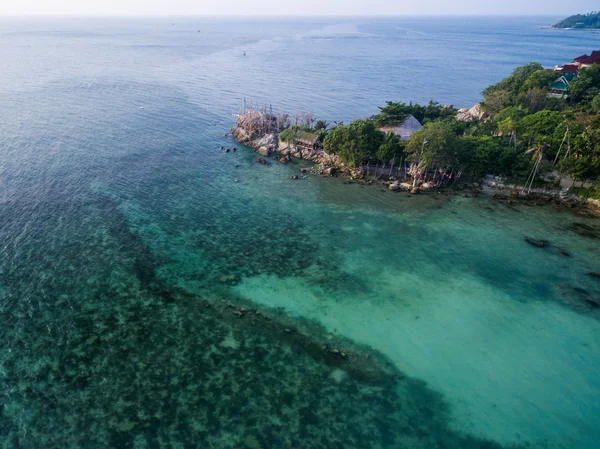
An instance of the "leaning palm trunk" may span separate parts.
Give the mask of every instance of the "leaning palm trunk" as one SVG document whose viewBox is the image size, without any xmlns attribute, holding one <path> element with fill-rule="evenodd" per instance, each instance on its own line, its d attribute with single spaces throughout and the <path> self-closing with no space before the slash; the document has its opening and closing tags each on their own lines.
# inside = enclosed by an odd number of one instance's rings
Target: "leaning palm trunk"
<svg viewBox="0 0 600 449">
<path fill-rule="evenodd" d="M 539 147 L 528 150 L 528 153 L 533 153 L 535 162 L 531 173 L 526 182 L 527 193 L 530 193 L 532 188 L 533 183 L 536 177 L 539 170 L 540 165 L 543 158 L 543 147 Z"/>
</svg>

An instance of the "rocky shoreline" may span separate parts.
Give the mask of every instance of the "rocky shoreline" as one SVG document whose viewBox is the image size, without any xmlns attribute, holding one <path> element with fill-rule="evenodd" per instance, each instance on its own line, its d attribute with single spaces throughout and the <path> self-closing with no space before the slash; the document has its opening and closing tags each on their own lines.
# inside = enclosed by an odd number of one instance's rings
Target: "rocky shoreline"
<svg viewBox="0 0 600 449">
<path fill-rule="evenodd" d="M 354 169 L 344 164 L 338 156 L 327 154 L 322 148 L 303 148 L 279 141 L 277 132 L 273 132 L 262 135 L 248 133 L 242 126 L 234 126 L 229 133 L 238 141 L 243 144 L 253 148 L 261 157 L 269 157 L 275 153 L 281 156 L 275 159 L 279 162 L 284 163 L 288 162 L 291 158 L 300 159 L 321 165 L 323 174 L 327 175 L 331 175 L 335 172 L 345 173 L 355 178 L 359 178 L 361 173 L 361 169 Z"/>
<path fill-rule="evenodd" d="M 292 158 L 308 161 L 320 166 L 309 170 L 305 168 L 300 169 L 301 173 L 310 173 L 314 175 L 346 177 L 346 184 L 354 181 L 366 185 L 376 184 L 384 186 L 389 190 L 395 192 L 406 192 L 413 195 L 421 193 L 452 193 L 466 197 L 476 197 L 480 194 L 490 194 L 494 199 L 504 201 L 508 205 L 523 204 L 527 206 L 535 206 L 550 205 L 558 210 L 569 210 L 578 216 L 589 218 L 600 218 L 600 202 L 592 199 L 582 199 L 572 195 L 564 196 L 560 190 L 534 189 L 529 192 L 522 186 L 512 185 L 504 185 L 501 179 L 494 177 L 487 177 L 481 182 L 472 182 L 458 183 L 445 187 L 436 186 L 427 182 L 417 186 L 411 183 L 390 177 L 379 177 L 373 180 L 366 179 L 364 171 L 360 168 L 350 167 L 343 163 L 338 156 L 328 154 L 321 148 L 304 148 L 279 141 L 278 135 L 276 131 L 264 134 L 256 133 L 248 133 L 243 127 L 236 125 L 230 129 L 229 133 L 239 142 L 254 149 L 259 155 L 256 163 L 267 164 L 267 158 L 275 155 L 275 160 L 280 163 L 288 163 Z M 291 176 L 292 179 L 299 179 L 299 176 Z"/>
</svg>

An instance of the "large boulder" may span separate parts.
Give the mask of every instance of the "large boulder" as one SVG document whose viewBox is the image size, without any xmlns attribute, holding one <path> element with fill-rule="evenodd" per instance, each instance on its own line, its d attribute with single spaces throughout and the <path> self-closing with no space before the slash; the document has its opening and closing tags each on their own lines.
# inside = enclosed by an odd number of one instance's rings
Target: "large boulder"
<svg viewBox="0 0 600 449">
<path fill-rule="evenodd" d="M 469 122 L 476 120 L 484 120 L 490 117 L 483 109 L 479 103 L 468 110 L 464 108 L 459 109 L 457 113 L 456 118 L 458 121 Z"/>
<path fill-rule="evenodd" d="M 250 141 L 251 137 L 243 128 L 236 126 L 231 129 L 230 132 L 238 141 L 242 143 L 246 143 Z"/>
<path fill-rule="evenodd" d="M 400 186 L 397 183 L 393 183 L 389 185 L 388 188 L 391 191 L 396 191 L 400 190 Z"/>
<path fill-rule="evenodd" d="M 464 108 L 462 108 L 457 111 L 456 118 L 456 120 L 466 122 L 472 121 L 472 117 L 468 114 L 468 109 Z"/>
<path fill-rule="evenodd" d="M 430 191 L 434 189 L 434 185 L 431 183 L 426 183 L 428 182 L 424 183 L 420 186 L 420 190 L 425 191 Z"/>
<path fill-rule="evenodd" d="M 475 119 L 482 120 L 487 118 L 490 116 L 483 109 L 479 103 L 475 105 L 468 111 L 471 116 Z"/>
<path fill-rule="evenodd" d="M 268 134 L 256 139 L 251 142 L 251 146 L 256 149 L 258 153 L 264 156 L 268 156 L 272 152 L 276 150 L 278 145 L 277 138 L 276 134 Z"/>
<path fill-rule="evenodd" d="M 351 178 L 356 179 L 363 179 L 364 177 L 364 173 L 362 169 L 362 168 L 359 167 L 350 171 L 350 174 Z"/>
<path fill-rule="evenodd" d="M 263 156 L 267 157 L 271 154 L 271 150 L 266 146 L 261 146 L 255 151 L 259 154 Z"/>
</svg>

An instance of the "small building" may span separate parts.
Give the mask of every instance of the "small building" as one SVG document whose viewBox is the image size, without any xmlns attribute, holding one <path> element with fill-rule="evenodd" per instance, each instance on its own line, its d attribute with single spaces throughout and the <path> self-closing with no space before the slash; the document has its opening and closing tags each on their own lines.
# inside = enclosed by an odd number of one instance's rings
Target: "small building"
<svg viewBox="0 0 600 449">
<path fill-rule="evenodd" d="M 413 116 L 409 115 L 397 125 L 393 126 L 387 126 L 379 128 L 379 130 L 386 133 L 391 132 L 398 137 L 403 141 L 407 141 L 411 136 L 414 133 L 419 130 L 423 127 L 421 123 Z"/>
<path fill-rule="evenodd" d="M 600 64 L 600 49 L 592 52 L 589 56 L 585 54 L 574 59 L 574 64 L 581 68 L 585 68 L 590 67 L 593 65 Z"/>
<path fill-rule="evenodd" d="M 568 98 L 569 87 L 570 83 L 575 79 L 576 75 L 575 73 L 566 72 L 559 78 L 552 83 L 549 87 L 549 91 L 548 96 L 556 98 Z"/>
<path fill-rule="evenodd" d="M 309 150 L 316 150 L 320 148 L 322 143 L 321 140 L 321 135 L 305 131 L 298 131 L 294 140 L 294 144 L 298 147 L 302 149 Z"/>
<path fill-rule="evenodd" d="M 569 73 L 578 74 L 579 72 L 579 67 L 575 64 L 566 64 L 560 70 L 562 74 Z"/>
</svg>

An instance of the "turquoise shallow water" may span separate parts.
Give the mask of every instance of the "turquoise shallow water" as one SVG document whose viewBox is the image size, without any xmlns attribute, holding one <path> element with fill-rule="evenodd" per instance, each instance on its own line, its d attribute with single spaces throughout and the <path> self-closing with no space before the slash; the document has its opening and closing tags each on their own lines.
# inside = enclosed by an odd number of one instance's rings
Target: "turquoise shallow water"
<svg viewBox="0 0 600 449">
<path fill-rule="evenodd" d="M 479 90 L 537 55 L 548 65 L 597 47 L 599 36 L 538 29 L 551 19 L 422 19 L 295 21 L 214 21 L 190 19 L 2 21 L 1 45 L 0 196 L 0 391 L 0 446 L 8 448 L 118 447 L 309 448 L 493 448 L 498 447 L 593 448 L 598 440 L 600 346 L 598 313 L 586 299 L 600 300 L 600 283 L 585 273 L 600 270 L 599 222 L 545 207 L 509 206 L 486 197 L 436 196 L 414 197 L 318 178 L 290 181 L 300 164 L 257 166 L 249 148 L 226 154 L 217 148 L 234 144 L 224 135 L 243 98 L 311 110 L 326 117 L 347 119 L 372 113 L 377 105 L 390 98 L 425 101 L 430 97 L 467 106 L 477 100 Z M 522 241 L 525 235 L 551 240 L 550 248 L 536 249 Z M 414 77 L 389 77 L 410 62 Z M 447 80 L 461 76 L 466 80 L 449 90 Z M 454 64 L 458 55 L 468 68 Z"/>
</svg>

